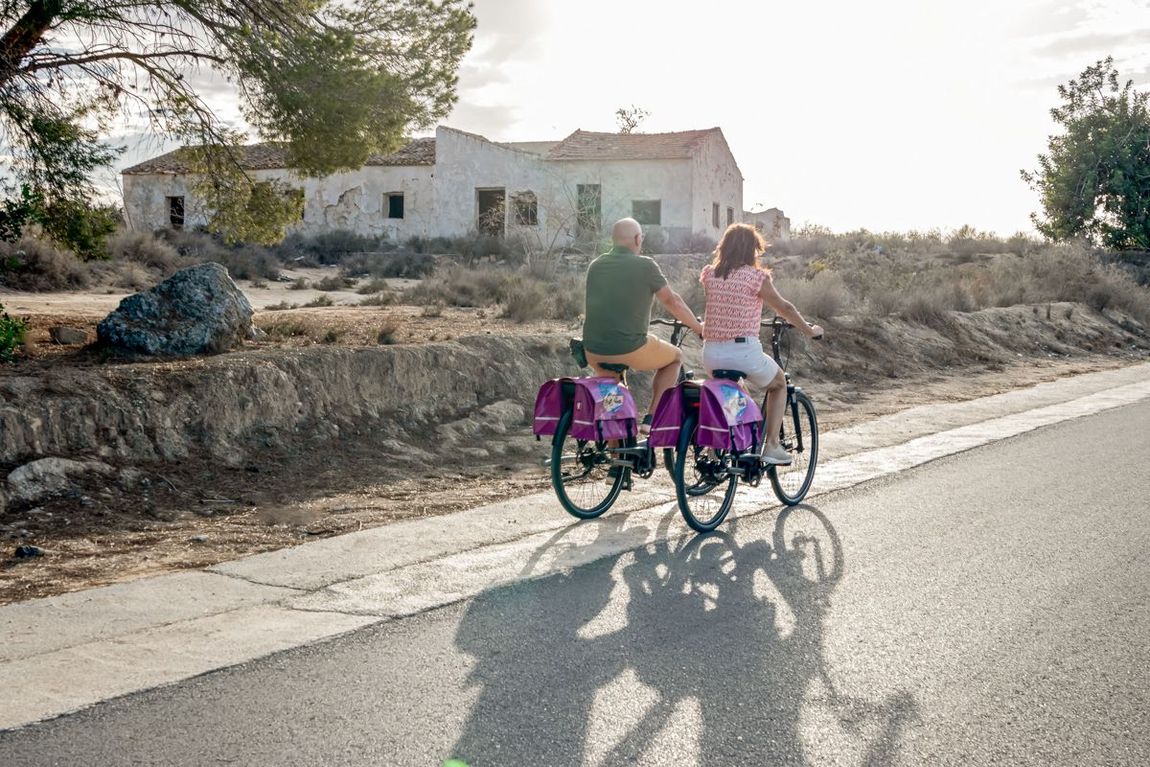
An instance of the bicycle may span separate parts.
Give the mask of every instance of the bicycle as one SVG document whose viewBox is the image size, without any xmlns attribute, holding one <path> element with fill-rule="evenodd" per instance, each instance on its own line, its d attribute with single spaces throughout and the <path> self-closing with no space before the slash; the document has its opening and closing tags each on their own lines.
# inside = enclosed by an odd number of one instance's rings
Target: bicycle
<svg viewBox="0 0 1150 767">
<path fill-rule="evenodd" d="M 562 379 L 563 408 L 552 438 L 549 464 L 551 483 L 560 503 L 567 512 L 580 519 L 591 519 L 602 515 L 614 504 L 624 489 L 631 490 L 633 476 L 648 479 L 658 467 L 656 451 L 634 433 L 620 439 L 578 439 L 571 434 L 574 417 L 573 401 L 577 382 L 571 379 Z M 680 347 L 687 333 L 687 326 L 677 320 L 652 319 L 649 325 L 667 325 L 673 328 L 669 342 Z M 600 366 L 611 372 L 619 384 L 625 387 L 629 366 L 622 364 L 604 364 Z M 572 339 L 572 353 L 582 368 L 587 366 L 585 356 L 580 360 L 581 342 Z M 673 465 L 671 450 L 663 449 L 663 462 L 669 472 Z M 692 372 L 681 369 L 678 383 L 691 379 Z"/>
<path fill-rule="evenodd" d="M 697 435 L 700 418 L 700 385 L 690 383 L 682 387 L 684 414 L 674 455 L 675 461 L 672 473 L 675 484 L 677 504 L 687 524 L 697 532 L 708 532 L 715 529 L 729 514 L 740 479 L 753 487 L 758 486 L 764 473 L 768 476 L 776 496 L 786 507 L 801 503 L 812 485 L 818 454 L 818 428 L 814 405 L 802 389 L 794 385 L 786 369 L 790 354 L 784 359 L 782 348 L 786 332 L 792 325 L 781 318 L 761 321 L 761 327 L 772 327 L 771 354 L 784 372 L 786 383 L 786 398 L 783 423 L 780 432 L 780 443 L 792 458 L 790 465 L 763 464 L 761 455 L 767 441 L 760 434 L 753 449 L 742 452 L 701 447 Z M 713 378 L 738 382 L 745 377 L 742 370 L 714 370 Z M 761 410 L 766 411 L 765 395 Z"/>
</svg>

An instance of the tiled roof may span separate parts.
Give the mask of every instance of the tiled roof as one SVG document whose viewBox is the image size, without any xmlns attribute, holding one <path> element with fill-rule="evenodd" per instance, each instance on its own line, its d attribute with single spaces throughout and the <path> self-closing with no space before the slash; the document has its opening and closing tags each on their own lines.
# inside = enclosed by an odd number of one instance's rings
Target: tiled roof
<svg viewBox="0 0 1150 767">
<path fill-rule="evenodd" d="M 548 160 L 630 160 L 690 158 L 706 137 L 715 132 L 721 133 L 719 128 L 668 133 L 642 134 L 599 133 L 577 130 L 553 148 L 547 155 Z"/>
<path fill-rule="evenodd" d="M 384 156 L 372 155 L 365 164 L 372 166 L 410 166 L 435 165 L 435 138 L 418 138 L 412 140 L 394 153 Z M 286 145 L 281 143 L 261 143 L 239 147 L 242 154 L 240 165 L 247 170 L 287 169 L 288 165 L 286 159 Z M 167 174 L 181 174 L 190 172 L 187 149 L 180 148 L 123 170 L 124 175 Z"/>
<path fill-rule="evenodd" d="M 517 150 L 540 156 L 544 156 L 561 142 L 553 140 L 551 141 L 535 141 L 505 142 L 503 145 Z"/>
</svg>

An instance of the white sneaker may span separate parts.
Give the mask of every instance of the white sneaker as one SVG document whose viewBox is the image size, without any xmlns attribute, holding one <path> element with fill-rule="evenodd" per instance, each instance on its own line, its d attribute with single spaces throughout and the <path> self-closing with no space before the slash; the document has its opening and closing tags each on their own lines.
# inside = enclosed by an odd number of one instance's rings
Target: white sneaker
<svg viewBox="0 0 1150 767">
<path fill-rule="evenodd" d="M 764 464 L 777 465 L 788 465 L 792 463 L 792 455 L 778 444 L 772 447 L 764 449 L 761 455 L 762 460 Z"/>
</svg>

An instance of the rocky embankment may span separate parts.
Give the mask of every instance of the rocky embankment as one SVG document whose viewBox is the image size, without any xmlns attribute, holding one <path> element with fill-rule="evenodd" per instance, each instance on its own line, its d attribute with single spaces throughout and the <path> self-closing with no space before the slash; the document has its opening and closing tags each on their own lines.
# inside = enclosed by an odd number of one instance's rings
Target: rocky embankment
<svg viewBox="0 0 1150 767">
<path fill-rule="evenodd" d="M 116 364 L 54 369 L 42 374 L 0 376 L 0 467 L 7 471 L 42 457 L 80 458 L 124 465 L 176 462 L 189 457 L 210 459 L 226 466 L 242 466 L 254 453 L 271 448 L 320 449 L 336 436 L 370 435 L 386 448 L 425 447 L 432 441 L 461 441 L 488 425 L 525 424 L 540 381 L 574 371 L 564 339 L 537 337 L 504 338 L 485 336 L 425 345 L 239 352 L 189 361 Z"/>
<path fill-rule="evenodd" d="M 340 440 L 371 439 L 385 461 L 420 454 L 429 462 L 441 462 L 454 451 L 482 457 L 489 434 L 529 440 L 528 416 L 540 381 L 575 371 L 564 336 L 482 336 L 422 345 L 250 350 L 182 361 L 65 365 L 23 373 L 17 368 L 0 371 L 0 471 L 10 481 L 0 496 L 21 497 L 10 478 L 19 468 L 42 483 L 50 481 L 28 463 L 46 458 L 90 462 L 100 472 L 193 459 L 239 468 L 266 452 L 322 451 Z M 1142 327 L 1122 316 L 1092 311 L 1075 303 L 948 314 L 932 324 L 893 318 L 843 319 L 827 323 L 828 342 L 816 345 L 797 339 L 791 351 L 791 371 L 826 398 L 883 386 L 886 379 L 922 375 L 958 375 L 1024 359 L 1106 354 L 1145 360 L 1150 341 Z M 637 399 L 645 405 L 646 378 L 632 380 Z"/>
</svg>

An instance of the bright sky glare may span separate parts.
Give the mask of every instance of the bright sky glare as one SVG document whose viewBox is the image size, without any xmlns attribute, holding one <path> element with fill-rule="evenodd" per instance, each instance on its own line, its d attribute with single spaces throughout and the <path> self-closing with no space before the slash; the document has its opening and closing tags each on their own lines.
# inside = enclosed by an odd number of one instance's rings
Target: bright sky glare
<svg viewBox="0 0 1150 767">
<path fill-rule="evenodd" d="M 780 206 L 796 226 L 809 221 L 840 231 L 863 227 L 873 230 L 950 229 L 966 224 L 1005 235 L 1032 229 L 1027 215 L 1038 206 L 1036 195 L 1019 179 L 1020 168 L 1032 169 L 1054 127 L 1048 110 L 1058 103 L 1056 87 L 1106 55 L 1113 55 L 1123 77 L 1150 83 L 1150 0 L 965 0 L 959 4 L 911 0 L 806 0 L 721 0 L 709 3 L 681 0 L 476 0 L 478 34 L 461 71 L 459 104 L 445 124 L 502 141 L 558 139 L 575 129 L 614 131 L 616 108 L 635 105 L 651 112 L 640 131 L 668 131 L 720 126 L 745 176 L 745 202 L 748 209 Z"/>
<path fill-rule="evenodd" d="M 953 3 L 918 0 L 715 0 L 474 0 L 479 24 L 474 43 L 460 70 L 459 103 L 444 124 L 501 141 L 558 140 L 576 129 L 616 131 L 615 109 L 635 105 L 651 113 L 638 130 L 654 132 L 721 126 L 745 177 L 744 200 L 748 210 L 780 206 L 796 227 L 809 222 L 842 231 L 863 227 L 873 231 L 954 229 L 965 224 L 1004 235 L 1033 230 L 1028 215 L 1038 207 L 1037 195 L 1019 178 L 1020 169 L 1032 169 L 1055 128 L 1048 111 L 1058 103 L 1056 87 L 1107 55 L 1113 55 L 1123 78 L 1150 85 L 1150 0 L 965 0 Z M 129 148 L 117 165 L 121 168 L 176 147 L 128 119 L 113 141 Z M 212 72 L 191 73 L 218 114 L 237 128 L 245 127 L 232 87 Z M 113 173 L 100 182 L 112 190 L 118 180 Z"/>
</svg>

